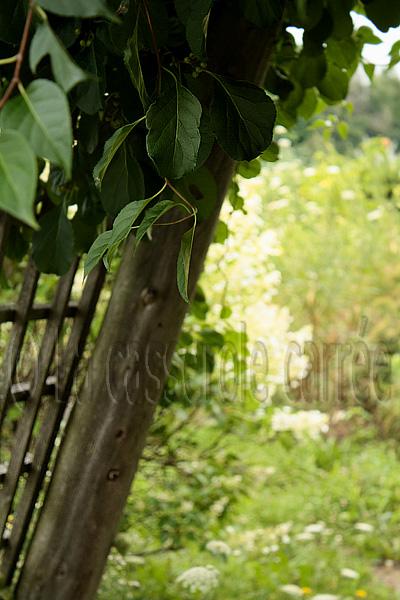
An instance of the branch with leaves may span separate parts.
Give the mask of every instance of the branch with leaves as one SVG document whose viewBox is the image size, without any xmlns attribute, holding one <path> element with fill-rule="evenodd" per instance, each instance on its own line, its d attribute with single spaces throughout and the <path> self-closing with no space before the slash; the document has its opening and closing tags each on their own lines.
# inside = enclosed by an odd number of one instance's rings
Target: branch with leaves
<svg viewBox="0 0 400 600">
<path fill-rule="evenodd" d="M 354 2 L 343 4 L 328 2 L 324 11 L 306 11 L 301 3 L 239 0 L 232 9 L 235 20 L 243 20 L 260 35 L 275 26 L 281 31 L 264 88 L 215 72 L 207 54 L 210 35 L 219 36 L 213 29 L 214 16 L 218 11 L 215 1 L 176 0 L 168 7 L 153 0 L 133 0 L 127 4 L 104 0 L 30 0 L 27 11 L 12 3 L 0 3 L 1 66 L 10 70 L 9 78 L 3 75 L 4 92 L 0 102 L 0 208 L 13 217 L 11 236 L 27 252 L 31 246 L 38 269 L 63 275 L 77 254 L 86 253 L 86 273 L 102 258 L 108 267 L 121 242 L 133 230 L 139 240 L 154 227 L 176 224 L 191 218 L 194 224 L 183 235 L 178 262 L 178 288 L 183 298 L 188 301 L 187 280 L 196 223 L 211 214 L 216 195 L 215 183 L 206 163 L 215 142 L 239 164 L 238 171 L 248 177 L 258 170 L 257 156 L 270 161 L 278 158 L 272 138 L 275 121 L 289 128 L 299 117 L 310 120 L 317 111 L 344 99 L 365 43 L 376 43 L 373 32 L 365 26 L 355 32 L 351 16 Z M 400 16 L 395 6 L 383 9 L 377 0 L 356 5 L 382 31 L 399 24 Z M 299 48 L 289 32 L 290 25 L 303 28 L 303 46 Z M 174 207 L 186 213 L 170 222 L 158 219 Z M 391 65 L 397 61 L 398 47 L 394 44 Z M 115 222 L 112 230 L 104 232 L 105 222 Z M 44 167 L 49 179 L 38 178 Z M 29 227 L 38 230 L 32 236 Z"/>
</svg>

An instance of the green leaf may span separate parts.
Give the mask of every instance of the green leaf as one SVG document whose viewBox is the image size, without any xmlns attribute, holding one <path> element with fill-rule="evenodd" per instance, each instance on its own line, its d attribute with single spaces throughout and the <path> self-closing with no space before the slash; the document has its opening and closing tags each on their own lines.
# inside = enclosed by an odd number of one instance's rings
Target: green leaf
<svg viewBox="0 0 400 600">
<path fill-rule="evenodd" d="M 327 55 L 330 61 L 338 66 L 347 70 L 359 59 L 359 51 L 356 43 L 353 38 L 349 38 L 341 40 L 330 39 L 327 44 Z"/>
<path fill-rule="evenodd" d="M 179 292 L 185 302 L 189 302 L 188 293 L 188 287 L 190 263 L 196 225 L 196 221 L 191 228 L 182 235 L 180 249 L 177 261 L 177 284 Z"/>
<path fill-rule="evenodd" d="M 186 28 L 186 38 L 193 53 L 198 56 L 202 56 L 204 52 L 204 42 L 207 29 L 208 16 L 213 0 L 175 0 L 175 6 L 179 18 Z"/>
<path fill-rule="evenodd" d="M 174 75 L 174 84 L 165 89 L 158 98 L 149 108 L 146 115 L 146 123 L 148 128 L 147 141 L 147 149 L 149 155 L 155 164 L 160 175 L 173 179 L 179 179 L 189 172 L 193 171 L 196 165 L 200 142 L 200 135 L 199 128 L 202 109 L 199 101 L 189 90 L 179 83 Z"/>
<path fill-rule="evenodd" d="M 229 231 L 228 227 L 226 223 L 220 220 L 219 220 L 216 227 L 214 237 L 214 243 L 224 244 L 227 239 L 229 235 Z"/>
<path fill-rule="evenodd" d="M 137 243 L 143 238 L 146 233 L 154 224 L 157 220 L 167 212 L 178 205 L 174 201 L 166 200 L 160 201 L 154 206 L 146 211 L 142 221 L 139 226 L 136 233 L 136 239 Z"/>
<path fill-rule="evenodd" d="M 300 83 L 302 87 L 307 88 L 317 86 L 320 81 L 324 78 L 327 70 L 327 65 L 326 58 L 324 53 L 317 53 L 314 55 L 308 55 L 302 51 L 297 61 L 293 62 L 292 72 L 292 76 Z"/>
<path fill-rule="evenodd" d="M 16 131 L 9 131 L 5 130 L 0 132 L 0 209 L 1 209 L 34 228 L 38 227 L 33 210 L 33 204 L 35 195 L 37 180 L 37 162 L 34 154 L 28 143 L 22 135 Z"/>
<path fill-rule="evenodd" d="M 332 37 L 339 39 L 343 39 L 350 38 L 352 34 L 354 26 L 352 18 L 350 13 L 354 4 L 353 0 L 328 0 L 328 8 L 333 20 L 333 28 Z"/>
<path fill-rule="evenodd" d="M 333 64 L 329 64 L 325 77 L 318 83 L 318 89 L 323 96 L 331 101 L 336 102 L 342 100 L 346 97 L 348 91 L 349 79 L 348 74 L 342 69 Z"/>
<path fill-rule="evenodd" d="M 211 124 L 211 120 L 208 112 L 203 108 L 200 123 L 199 129 L 201 138 L 200 143 L 196 164 L 196 169 L 202 166 L 209 156 L 211 152 L 215 140 L 215 136 Z"/>
<path fill-rule="evenodd" d="M 259 175 L 261 169 L 261 165 L 259 160 L 255 159 L 251 161 L 243 161 L 238 164 L 237 169 L 237 173 L 244 178 L 249 179 L 253 178 Z"/>
<path fill-rule="evenodd" d="M 40 271 L 47 273 L 54 273 L 58 275 L 62 275 L 66 273 L 72 263 L 74 256 L 74 238 L 72 225 L 66 216 L 63 207 L 60 205 L 52 209 L 48 212 L 39 220 L 40 230 L 34 233 L 32 243 L 32 248 L 33 258 Z"/>
<path fill-rule="evenodd" d="M 112 231 L 108 230 L 99 235 L 95 240 L 91 246 L 86 257 L 84 264 L 84 278 L 88 275 L 102 258 L 106 251 L 108 250 L 110 241 L 112 236 Z"/>
<path fill-rule="evenodd" d="M 54 76 L 58 84 L 67 92 L 71 89 L 78 83 L 86 79 L 87 75 L 74 62 L 58 38 L 47 23 L 40 23 L 36 30 L 30 46 L 30 52 L 29 57 L 31 72 L 36 73 L 37 66 L 44 56 L 49 55 L 51 59 L 51 63 Z"/>
<path fill-rule="evenodd" d="M 340 121 L 337 126 L 337 130 L 341 138 L 345 140 L 346 139 L 347 139 L 349 127 L 347 122 L 343 121 Z"/>
<path fill-rule="evenodd" d="M 124 61 L 132 82 L 137 90 L 144 108 L 146 109 L 149 103 L 149 99 L 146 88 L 143 75 L 139 53 L 139 43 L 138 39 L 139 21 L 140 14 L 138 10 L 135 26 L 132 35 L 129 39 L 124 54 Z"/>
<path fill-rule="evenodd" d="M 116 218 L 113 225 L 112 234 L 110 240 L 110 247 L 119 245 L 129 234 L 135 221 L 153 198 L 149 198 L 133 202 L 132 202 L 123 208 Z"/>
<path fill-rule="evenodd" d="M 95 240 L 90 249 L 85 262 L 85 274 L 87 275 L 99 261 L 103 257 L 105 265 L 109 268 L 110 259 L 121 242 L 129 235 L 136 220 L 147 205 L 165 189 L 165 183 L 163 187 L 152 196 L 143 200 L 132 202 L 124 207 L 117 216 L 113 224 L 112 230 L 105 232 Z"/>
<path fill-rule="evenodd" d="M 381 0 L 363 0 L 365 11 L 367 16 L 381 31 L 386 32 L 392 27 L 396 27 L 400 25 L 400 3 L 396 0 L 385 1 Z"/>
<path fill-rule="evenodd" d="M 279 146 L 276 142 L 272 142 L 270 146 L 262 153 L 260 158 L 265 161 L 270 162 L 276 162 L 279 158 Z"/>
<path fill-rule="evenodd" d="M 363 67 L 366 74 L 370 80 L 371 81 L 373 80 L 375 69 L 375 65 L 371 63 L 363 63 Z"/>
<path fill-rule="evenodd" d="M 52 163 L 63 167 L 68 178 L 71 174 L 72 152 L 72 135 L 71 120 L 67 98 L 62 90 L 54 83 L 48 80 L 38 79 L 29 84 L 26 90 L 20 86 L 21 95 L 7 102 L 0 114 L 0 127 L 19 130 L 27 139 L 38 156 L 48 159 Z"/>
<path fill-rule="evenodd" d="M 211 119 L 218 142 L 227 153 L 235 160 L 251 160 L 255 158 L 269 146 L 272 140 L 273 130 L 276 115 L 276 111 L 274 103 L 261 88 L 248 82 L 228 80 L 220 76 L 210 73 L 216 81 L 215 92 L 211 107 Z"/>
<path fill-rule="evenodd" d="M 361 39 L 364 44 L 368 44 L 375 45 L 382 43 L 382 39 L 375 35 L 371 28 L 367 26 L 361 26 L 357 31 L 356 33 L 357 37 Z"/>
<path fill-rule="evenodd" d="M 390 58 L 389 69 L 393 68 L 394 66 L 400 62 L 400 39 L 393 44 L 391 49 L 390 52 Z"/>
<path fill-rule="evenodd" d="M 246 212 L 244 208 L 244 200 L 242 196 L 240 196 L 240 189 L 238 184 L 236 180 L 232 180 L 228 193 L 228 198 L 231 205 L 234 211 L 241 210 L 245 214 Z"/>
<path fill-rule="evenodd" d="M 307 120 L 312 117 L 317 107 L 319 94 L 314 88 L 309 88 L 305 90 L 302 102 L 297 108 L 297 114 Z"/>
<path fill-rule="evenodd" d="M 118 150 L 136 125 L 144 119 L 142 118 L 134 122 L 123 126 L 116 130 L 110 138 L 105 143 L 102 157 L 101 158 L 93 169 L 93 175 L 96 186 L 100 189 L 105 174 L 111 162 Z"/>
<path fill-rule="evenodd" d="M 130 144 L 124 143 L 119 149 L 117 153 L 114 157 L 104 177 L 100 194 L 102 204 L 107 213 L 112 217 L 116 216 L 122 208 L 130 202 L 143 198 L 144 194 L 144 180 L 142 171 L 135 157 L 134 156 Z"/>
<path fill-rule="evenodd" d="M 78 17 L 87 18 L 99 16 L 103 16 L 115 22 L 120 22 L 117 18 L 109 9 L 105 1 L 103 0 L 38 0 L 38 4 L 43 8 L 58 15 L 70 17 Z"/>
<path fill-rule="evenodd" d="M 73 228 L 74 236 L 74 245 L 76 254 L 87 253 L 89 249 L 97 237 L 97 225 L 93 222 L 89 223 L 84 220 L 80 211 L 78 211 L 74 217 L 71 222 Z"/>
<path fill-rule="evenodd" d="M 203 166 L 182 178 L 177 184 L 178 191 L 197 209 L 197 213 L 200 219 L 205 219 L 209 217 L 213 211 L 217 199 L 218 193 L 217 185 L 214 177 L 207 167 Z"/>
<path fill-rule="evenodd" d="M 104 95 L 106 90 L 105 81 L 105 68 L 104 51 L 96 39 L 77 57 L 80 64 L 88 74 L 87 80 L 78 85 L 76 91 L 76 103 L 79 108 L 87 114 L 94 115 L 103 108 L 104 100 Z"/>
</svg>

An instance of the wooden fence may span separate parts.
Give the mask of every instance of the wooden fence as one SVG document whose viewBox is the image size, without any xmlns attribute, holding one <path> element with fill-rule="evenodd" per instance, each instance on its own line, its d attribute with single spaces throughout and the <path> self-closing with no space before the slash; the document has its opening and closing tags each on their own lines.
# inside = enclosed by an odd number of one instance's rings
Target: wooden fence
<svg viewBox="0 0 400 600">
<path fill-rule="evenodd" d="M 0 303 L 0 340 L 4 349 L 0 369 L 0 455 L 2 462 L 0 466 L 0 588 L 14 585 L 24 565 L 24 558 L 29 548 L 29 541 L 40 513 L 40 506 L 45 500 L 46 489 L 51 481 L 51 466 L 55 460 L 73 384 L 89 333 L 92 320 L 104 281 L 105 273 L 102 264 L 93 270 L 86 281 L 78 301 L 72 301 L 71 292 L 80 262 L 77 258 L 67 273 L 59 278 L 54 288 L 52 301 L 47 304 L 34 302 L 41 277 L 33 260 L 29 258 L 15 303 Z M 26 334 L 32 321 L 43 321 L 43 327 L 39 328 L 38 353 L 31 359 L 35 364 L 26 380 L 17 381 L 17 374 L 21 357 L 26 349 Z M 0 217 L 0 267 L 3 263 L 8 227 L 8 219 L 3 213 Z M 18 406 L 18 418 L 13 421 L 8 415 Z M 4 329 L 8 338 L 4 344 Z"/>
</svg>

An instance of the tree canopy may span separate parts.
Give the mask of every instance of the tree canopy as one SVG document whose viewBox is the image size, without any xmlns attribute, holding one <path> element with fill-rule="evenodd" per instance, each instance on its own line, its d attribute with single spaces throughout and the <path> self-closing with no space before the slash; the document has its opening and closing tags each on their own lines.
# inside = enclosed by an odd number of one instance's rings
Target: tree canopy
<svg viewBox="0 0 400 600">
<path fill-rule="evenodd" d="M 235 2 L 216 0 L 121 0 L 39 0 L 30 2 L 6 0 L 0 6 L 0 55 L 2 94 L 0 102 L 0 208 L 13 216 L 7 251 L 8 257 L 20 260 L 30 247 L 39 270 L 63 275 L 77 253 L 87 252 L 86 273 L 102 258 L 108 269 L 119 245 L 135 227 L 137 242 L 149 234 L 160 218 L 173 209 L 170 223 L 188 219 L 192 225 L 183 236 L 177 266 L 177 282 L 181 294 L 187 301 L 187 282 L 195 222 L 208 215 L 215 200 L 215 186 L 205 164 L 215 141 L 246 171 L 258 156 L 270 161 L 277 159 L 277 149 L 272 140 L 275 123 L 291 127 L 299 117 L 307 118 L 346 97 L 350 80 L 362 58 L 363 44 L 374 43 L 373 30 L 364 26 L 354 31 L 351 11 L 363 12 L 382 32 L 400 23 L 400 12 L 396 3 L 319 0 L 264 0 Z M 209 40 L 219 36 L 213 28 L 214 18 L 220 11 L 230 11 L 232 21 L 244 18 L 253 29 L 275 31 L 276 43 L 264 88 L 233 78 L 228 67 L 216 70 L 214 57 L 208 55 Z M 303 47 L 297 47 L 289 27 L 303 28 Z M 393 65 L 398 57 L 398 46 L 392 50 Z M 235 202 L 235 188 L 230 197 Z"/>
</svg>

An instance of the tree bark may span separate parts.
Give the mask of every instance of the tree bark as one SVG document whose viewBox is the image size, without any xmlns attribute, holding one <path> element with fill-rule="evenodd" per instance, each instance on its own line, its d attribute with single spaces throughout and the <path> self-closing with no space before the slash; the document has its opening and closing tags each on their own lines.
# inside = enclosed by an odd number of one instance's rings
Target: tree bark
<svg viewBox="0 0 400 600">
<path fill-rule="evenodd" d="M 102 328 L 89 367 L 85 384 L 69 422 L 46 499 L 23 566 L 15 597 L 20 600 L 90 600 L 95 597 L 108 554 L 132 483 L 156 406 L 164 385 L 171 356 L 181 329 L 187 307 L 178 294 L 176 283 L 176 264 L 181 236 L 188 224 L 155 228 L 152 242 L 142 242 L 134 256 L 131 244 L 127 245 Z M 210 64 L 219 72 L 262 84 L 274 44 L 274 32 L 255 28 L 229 13 L 215 15 L 209 35 Z M 218 199 L 212 215 L 197 228 L 190 269 L 190 289 L 193 293 L 211 240 L 225 194 L 233 173 L 234 162 L 216 145 L 208 161 L 208 167 L 217 181 Z"/>
</svg>

